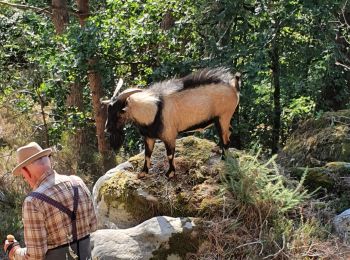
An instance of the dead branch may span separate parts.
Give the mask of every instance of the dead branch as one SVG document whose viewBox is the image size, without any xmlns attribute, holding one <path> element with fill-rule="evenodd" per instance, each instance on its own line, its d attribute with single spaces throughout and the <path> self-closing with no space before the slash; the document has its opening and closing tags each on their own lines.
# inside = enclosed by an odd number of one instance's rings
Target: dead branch
<svg viewBox="0 0 350 260">
<path fill-rule="evenodd" d="M 337 61 L 336 60 L 335 65 L 338 65 L 344 67 L 345 69 L 350 71 L 350 67 Z"/>
<path fill-rule="evenodd" d="M 4 1 L 0 1 L 0 5 L 3 5 L 18 9 L 23 10 L 32 10 L 38 13 L 43 13 L 49 15 L 51 18 L 52 14 L 52 13 L 46 9 L 49 9 L 47 8 L 40 8 L 33 6 L 23 5 L 19 4 L 9 3 Z"/>
<path fill-rule="evenodd" d="M 285 236 L 283 233 L 282 240 L 283 238 L 283 244 L 281 249 L 280 247 L 280 250 L 274 254 L 269 255 L 263 258 L 264 259 L 272 258 L 273 259 L 279 255 L 285 248 L 286 243 Z"/>
</svg>

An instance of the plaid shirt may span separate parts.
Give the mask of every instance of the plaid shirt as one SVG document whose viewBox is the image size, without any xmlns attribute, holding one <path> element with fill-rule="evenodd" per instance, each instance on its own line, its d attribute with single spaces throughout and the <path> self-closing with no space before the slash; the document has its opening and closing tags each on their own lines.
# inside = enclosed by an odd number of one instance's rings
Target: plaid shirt
<svg viewBox="0 0 350 260">
<path fill-rule="evenodd" d="M 44 259 L 47 250 L 54 248 L 67 243 L 72 242 L 72 227 L 70 217 L 56 208 L 49 204 L 36 198 L 28 196 L 25 200 L 23 206 L 23 214 L 24 236 L 26 245 L 26 249 L 21 249 L 16 251 L 16 259 L 22 259 L 25 253 L 25 259 Z M 55 171 L 47 171 L 38 182 L 37 186 L 33 191 L 44 194 L 57 201 L 72 210 L 73 208 L 73 191 L 71 178 L 75 179 L 78 186 L 79 194 L 79 199 L 77 211 L 77 238 L 80 239 L 96 230 L 97 226 L 96 218 L 90 192 L 86 186 L 80 178 L 76 176 L 69 176 L 57 174 Z"/>
</svg>

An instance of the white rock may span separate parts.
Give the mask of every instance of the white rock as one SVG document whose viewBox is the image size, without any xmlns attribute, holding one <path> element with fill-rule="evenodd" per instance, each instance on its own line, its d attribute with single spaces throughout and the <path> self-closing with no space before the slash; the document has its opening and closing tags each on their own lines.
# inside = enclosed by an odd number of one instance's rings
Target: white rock
<svg viewBox="0 0 350 260">
<path fill-rule="evenodd" d="M 172 218 L 172 217 L 161 216 L 159 217 L 155 217 L 140 224 L 140 225 L 127 229 L 108 229 L 98 230 L 91 234 L 92 255 L 93 259 L 107 260 L 112 259 L 122 259 L 145 260 L 150 259 L 155 251 L 161 248 L 170 248 L 169 241 L 173 234 L 185 233 L 188 234 L 193 231 L 195 225 L 191 219 Z M 170 252 L 166 259 L 183 259 L 175 252 Z"/>
<path fill-rule="evenodd" d="M 341 238 L 348 242 L 350 242 L 350 209 L 348 209 L 343 212 L 335 217 L 333 221 L 333 225 L 336 232 Z"/>
<path fill-rule="evenodd" d="M 129 227 L 136 224 L 136 223 L 132 216 L 128 212 L 124 210 L 124 206 L 121 204 L 113 206 L 115 207 L 108 206 L 103 197 L 98 201 L 99 192 L 103 184 L 107 181 L 114 176 L 115 172 L 134 168 L 131 163 L 127 161 L 110 170 L 105 174 L 98 179 L 93 188 L 93 192 L 92 193 L 95 210 L 97 216 L 98 224 L 98 228 L 113 228 L 111 229 L 120 228 L 124 228 Z"/>
</svg>

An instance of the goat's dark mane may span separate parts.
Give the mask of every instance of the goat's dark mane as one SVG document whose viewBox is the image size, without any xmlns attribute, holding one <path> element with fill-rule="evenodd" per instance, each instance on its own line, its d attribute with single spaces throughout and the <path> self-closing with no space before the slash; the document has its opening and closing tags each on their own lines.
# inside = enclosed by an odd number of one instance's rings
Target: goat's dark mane
<svg viewBox="0 0 350 260">
<path fill-rule="evenodd" d="M 195 88 L 203 85 L 214 84 L 218 84 L 220 83 L 229 84 L 233 77 L 227 68 L 216 68 L 214 69 L 203 69 L 195 72 L 180 79 L 183 85 L 182 89 L 186 89 Z"/>
<path fill-rule="evenodd" d="M 229 85 L 233 77 L 227 68 L 219 68 L 209 69 L 205 69 L 199 70 L 181 78 L 176 78 L 165 81 L 159 82 L 152 85 L 148 90 L 152 93 L 157 96 L 162 96 L 171 95 L 172 93 L 199 87 L 204 85 L 213 84 L 218 84 L 220 83 Z"/>
</svg>

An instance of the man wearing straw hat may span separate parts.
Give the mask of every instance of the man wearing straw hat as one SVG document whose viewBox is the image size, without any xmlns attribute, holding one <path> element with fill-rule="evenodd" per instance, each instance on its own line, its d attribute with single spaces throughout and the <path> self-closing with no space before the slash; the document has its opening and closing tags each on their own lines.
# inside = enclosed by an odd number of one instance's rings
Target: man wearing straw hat
<svg viewBox="0 0 350 260">
<path fill-rule="evenodd" d="M 22 175 L 25 181 L 29 184 L 33 191 L 27 196 L 23 204 L 22 213 L 24 229 L 24 236 L 26 248 L 21 248 L 18 243 L 12 235 L 8 235 L 5 243 L 4 248 L 10 259 L 47 259 L 45 260 L 74 259 L 85 260 L 91 258 L 90 245 L 90 233 L 96 230 L 96 216 L 94 210 L 90 192 L 82 180 L 76 176 L 69 176 L 57 174 L 52 168 L 49 156 L 52 152 L 51 148 L 43 149 L 36 143 L 32 142 L 17 149 L 17 159 L 18 165 L 13 169 L 12 173 L 17 176 Z"/>
</svg>

